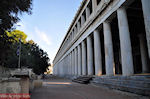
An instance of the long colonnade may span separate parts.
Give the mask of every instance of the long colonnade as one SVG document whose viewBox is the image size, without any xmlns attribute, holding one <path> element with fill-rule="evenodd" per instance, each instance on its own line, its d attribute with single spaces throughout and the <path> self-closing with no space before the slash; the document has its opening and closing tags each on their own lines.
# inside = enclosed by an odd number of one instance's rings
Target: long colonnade
<svg viewBox="0 0 150 99">
<path fill-rule="evenodd" d="M 150 72 L 150 26 L 150 0 L 83 0 L 83 1 L 69 29 L 61 45 L 53 62 L 54 66 L 54 71 L 53 71 L 55 75 L 65 76 L 69 75 L 70 76 L 91 75 L 95 75 L 99 76 L 103 75 L 112 76 L 118 74 L 125 75 L 123 76 L 128 76 L 132 75 L 136 73 L 146 73 Z M 139 20 L 144 20 L 138 23 L 144 23 L 136 26 L 137 27 L 133 27 L 130 20 L 135 17 Z M 141 17 L 138 17 L 134 16 L 133 10 L 137 10 Z M 144 25 L 142 26 L 145 27 L 138 32 L 136 29 L 140 28 L 140 25 Z M 134 40 L 134 37 L 138 37 L 139 38 Z M 138 6 L 139 8 L 135 8 Z M 139 63 L 140 65 L 136 64 Z M 141 9 L 139 10 L 136 9 Z"/>
</svg>

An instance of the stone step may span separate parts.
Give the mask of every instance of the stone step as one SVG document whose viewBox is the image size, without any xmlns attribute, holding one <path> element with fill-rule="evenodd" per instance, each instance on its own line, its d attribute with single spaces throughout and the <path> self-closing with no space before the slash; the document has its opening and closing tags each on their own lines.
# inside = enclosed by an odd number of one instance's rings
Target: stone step
<svg viewBox="0 0 150 99">
<path fill-rule="evenodd" d="M 109 82 L 117 84 L 126 84 L 133 85 L 134 83 L 134 86 L 145 87 L 147 88 L 148 86 L 150 89 L 150 82 L 145 81 L 141 81 L 129 80 L 125 80 L 111 79 L 104 79 L 102 80 L 93 80 L 94 83 L 94 81 L 99 82 Z"/>
<path fill-rule="evenodd" d="M 90 82 L 88 81 L 84 81 L 74 80 L 74 82 L 75 82 L 83 84 L 88 84 Z"/>
<path fill-rule="evenodd" d="M 106 81 L 102 82 L 92 82 L 95 83 L 100 83 L 98 84 L 104 83 L 112 85 L 121 86 L 133 87 L 141 89 L 139 88 L 143 89 L 146 89 L 150 91 L 150 85 L 142 84 L 138 84 L 138 82 L 135 83 L 131 82 L 133 83 L 123 82 L 113 82 L 109 81 Z"/>
<path fill-rule="evenodd" d="M 143 95 L 147 95 L 150 96 L 150 82 L 149 77 L 140 77 L 142 78 L 136 77 L 125 77 L 119 76 L 121 77 L 98 77 L 94 78 L 91 82 L 92 84 L 101 85 L 105 85 L 105 86 L 110 88 L 117 89 L 121 90 L 135 93 Z"/>
<path fill-rule="evenodd" d="M 99 79 L 95 79 L 92 81 L 96 81 L 101 82 L 103 81 L 107 82 L 105 81 L 115 82 L 119 82 L 125 84 L 126 83 L 128 83 L 131 84 L 129 83 L 133 84 L 131 83 L 136 84 L 145 84 L 150 86 L 150 81 L 146 80 L 136 80 L 132 79 L 134 80 L 130 80 L 122 79 L 123 80 L 119 79 L 108 79 L 102 78 L 104 79 L 101 78 Z"/>
<path fill-rule="evenodd" d="M 72 80 L 74 82 L 80 83 L 83 84 L 88 84 L 90 81 L 90 79 L 91 81 L 93 77 L 85 76 L 82 76 L 78 77 Z"/>
<path fill-rule="evenodd" d="M 120 76 L 122 77 L 118 76 L 112 76 L 108 77 L 110 76 L 97 77 L 95 79 L 105 78 L 106 79 L 113 79 L 124 80 L 128 80 L 141 81 L 145 81 L 150 82 L 150 75 L 145 75 L 147 76 L 128 76 L 130 77 L 126 76 Z"/>
</svg>

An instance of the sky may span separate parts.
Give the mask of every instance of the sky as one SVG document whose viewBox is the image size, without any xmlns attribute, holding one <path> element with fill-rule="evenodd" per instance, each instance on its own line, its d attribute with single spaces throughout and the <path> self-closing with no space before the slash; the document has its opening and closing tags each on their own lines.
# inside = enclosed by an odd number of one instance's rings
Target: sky
<svg viewBox="0 0 150 99">
<path fill-rule="evenodd" d="M 39 48 L 41 48 L 48 53 L 51 62 L 52 62 L 59 48 L 66 33 L 80 5 L 82 0 L 33 0 L 33 4 L 32 9 L 33 7 L 32 14 L 33 15 L 24 14 L 20 16 L 21 22 L 20 20 L 17 24 L 17 29 L 22 31 L 26 33 L 28 35 L 27 40 L 31 40 L 31 39 L 41 47 Z"/>
</svg>

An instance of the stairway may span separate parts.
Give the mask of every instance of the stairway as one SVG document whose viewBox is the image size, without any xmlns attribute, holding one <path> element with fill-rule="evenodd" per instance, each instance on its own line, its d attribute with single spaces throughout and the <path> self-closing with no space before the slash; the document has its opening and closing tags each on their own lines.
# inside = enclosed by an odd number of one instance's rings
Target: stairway
<svg viewBox="0 0 150 99">
<path fill-rule="evenodd" d="M 87 84 L 91 82 L 90 81 L 94 78 L 91 76 L 80 76 L 78 77 L 73 79 L 72 81 L 75 82 L 83 84 Z"/>
<path fill-rule="evenodd" d="M 112 76 L 110 77 L 106 76 L 96 77 L 90 82 L 95 85 L 100 85 L 100 86 L 102 85 L 109 88 L 116 89 L 124 91 L 138 94 L 143 95 L 150 96 L 150 75 L 146 75 L 148 76 Z"/>
</svg>

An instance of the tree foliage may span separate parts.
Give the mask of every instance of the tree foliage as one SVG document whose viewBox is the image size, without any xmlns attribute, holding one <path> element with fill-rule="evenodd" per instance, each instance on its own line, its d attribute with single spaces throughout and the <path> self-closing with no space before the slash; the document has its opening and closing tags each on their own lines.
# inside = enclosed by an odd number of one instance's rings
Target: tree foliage
<svg viewBox="0 0 150 99">
<path fill-rule="evenodd" d="M 21 67 L 27 67 L 32 68 L 35 73 L 38 74 L 44 73 L 49 65 L 49 59 L 47 53 L 42 50 L 33 40 L 26 41 L 26 39 L 27 35 L 23 32 L 18 30 L 11 31 L 14 33 L 11 33 L 7 32 L 9 38 L 10 37 L 11 37 L 10 41 L 12 42 L 11 45 L 9 49 L 3 58 L 4 59 L 3 64 L 6 64 L 4 65 L 10 68 L 17 68 L 18 66 L 18 57 L 16 53 L 17 51 L 17 49 L 19 45 L 18 39 L 21 37 L 23 39 L 21 43 Z"/>
<path fill-rule="evenodd" d="M 30 63 L 29 61 L 30 64 L 27 65 L 31 68 L 33 68 L 33 71 L 37 74 L 44 73 L 49 65 L 50 65 L 49 62 L 49 58 L 47 53 L 45 52 L 40 48 L 39 47 L 37 44 L 32 44 L 26 43 L 30 45 L 30 51 L 29 55 L 30 59 L 29 58 Z"/>
<path fill-rule="evenodd" d="M 20 20 L 18 16 L 18 15 L 23 13 L 25 12 L 29 14 L 31 14 L 32 6 L 31 7 L 32 3 L 32 0 L 0 0 L 0 65 L 5 65 L 7 59 L 6 56 L 8 56 L 8 52 L 9 54 L 11 47 L 12 49 L 12 40 L 13 38 L 8 36 L 6 31 L 10 31 L 14 29 L 13 28 L 14 24 L 18 22 Z"/>
<path fill-rule="evenodd" d="M 38 74 L 40 74 L 44 72 L 48 66 L 49 64 L 49 59 L 47 53 L 42 50 L 37 44 L 35 44 L 33 40 L 31 40 L 28 42 L 26 41 L 27 35 L 24 33 L 18 30 L 14 30 L 13 32 L 12 30 L 14 29 L 14 25 L 20 20 L 18 16 L 20 13 L 20 15 L 25 12 L 29 14 L 31 14 L 32 6 L 32 0 L 0 0 L 0 53 L 0 65 L 6 66 L 9 67 L 14 68 L 18 66 L 18 57 L 16 53 L 19 43 L 19 38 L 23 39 L 22 40 L 21 45 L 22 43 L 21 52 L 21 66 L 33 68 L 34 72 Z M 12 31 L 11 33 L 8 31 Z"/>
<path fill-rule="evenodd" d="M 21 39 L 21 42 L 26 43 L 26 41 L 27 35 L 23 32 L 18 30 L 14 30 L 11 32 L 7 32 L 7 36 L 11 39 L 8 39 L 12 42 L 19 42 L 19 39 Z"/>
<path fill-rule="evenodd" d="M 18 13 L 19 14 L 23 14 L 21 13 L 25 12 L 29 14 L 31 14 L 32 6 L 31 8 L 32 2 L 32 0 L 1 0 L 0 3 L 0 17 L 1 21 L 0 28 L 0 33 L 3 34 L 5 30 L 7 30 L 11 29 L 13 25 L 19 21 Z"/>
</svg>

